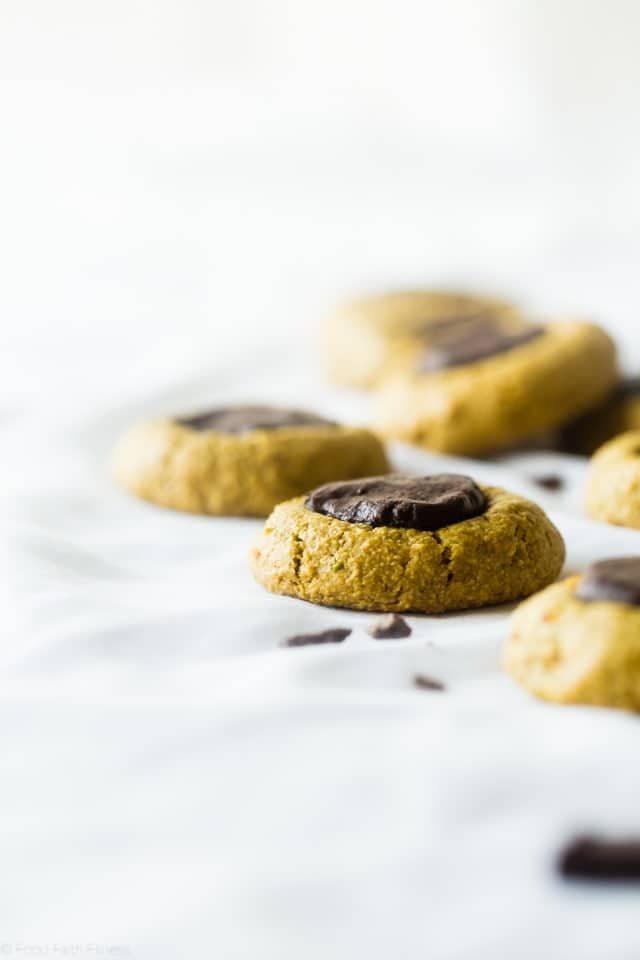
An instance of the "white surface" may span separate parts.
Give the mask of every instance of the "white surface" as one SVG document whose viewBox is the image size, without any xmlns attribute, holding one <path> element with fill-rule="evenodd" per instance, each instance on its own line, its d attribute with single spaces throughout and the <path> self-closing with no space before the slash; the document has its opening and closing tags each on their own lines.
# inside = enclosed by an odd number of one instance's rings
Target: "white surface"
<svg viewBox="0 0 640 960">
<path fill-rule="evenodd" d="M 79 947 L 79 956 L 92 956 L 93 944 L 136 957 L 294 958 L 424 956 L 436 959 L 631 960 L 639 954 L 638 891 L 564 886 L 554 876 L 553 861 L 561 844 L 578 829 L 638 831 L 637 719 L 603 710 L 554 708 L 532 701 L 499 671 L 508 609 L 442 617 L 409 617 L 414 632 L 407 641 L 372 641 L 363 630 L 371 615 L 321 608 L 267 594 L 250 579 L 245 558 L 258 522 L 182 516 L 131 500 L 109 485 L 104 457 L 122 423 L 139 412 L 137 404 L 120 397 L 118 403 L 71 415 L 59 411 L 43 431 L 39 415 L 4 435 L 12 471 L 6 584 L 14 623 L 5 633 L 1 692 L 3 815 L 0 826 L 7 875 L 1 937 L 10 956 L 22 945 Z M 575 498 L 534 491 L 526 475 L 556 469 L 556 460 L 537 454 L 513 473 L 503 465 L 465 463 L 477 476 L 534 493 L 549 506 L 569 545 L 568 570 L 577 570 L 594 557 L 638 551 L 640 534 L 591 524 L 580 517 Z M 252 380 L 251 397 L 301 398 L 318 408 L 364 416 L 354 396 L 323 393 L 303 368 L 293 374 L 272 366 Z M 178 408 L 240 393 L 240 386 L 205 387 L 195 383 L 156 393 L 155 406 Z M 292 633 L 345 624 L 354 630 L 343 646 L 281 650 L 277 642 Z M 397 465 L 427 470 L 447 461 L 398 447 Z M 448 684 L 443 694 L 415 691 L 410 681 L 421 670 Z"/>
<path fill-rule="evenodd" d="M 103 469 L 116 433 L 141 414 L 213 398 L 293 398 L 366 420 L 357 398 L 322 396 L 310 365 L 312 333 L 323 308 L 348 291 L 430 282 L 459 282 L 513 294 L 534 309 L 579 310 L 602 320 L 618 333 L 627 367 L 639 364 L 637 267 L 640 232 L 637 105 L 639 5 L 631 0 L 327 0 L 322 5 L 288 0 L 110 0 L 5 0 L 0 6 L 0 210 L 0 430 L 2 462 L 1 842 L 4 883 L 0 955 L 78 945 L 87 957 L 123 944 L 138 958 L 228 958 L 424 957 L 449 960 L 638 960 L 637 892 L 564 889 L 549 872 L 558 843 L 580 825 L 638 830 L 637 722 L 602 711 L 556 710 L 530 702 L 497 671 L 506 614 L 493 611 L 468 617 L 416 618 L 409 642 L 376 644 L 360 630 L 367 617 L 320 610 L 263 594 L 248 578 L 244 557 L 255 524 L 178 517 L 132 502 L 112 489 Z M 639 536 L 581 522 L 572 495 L 555 498 L 576 568 L 592 556 L 638 549 Z M 348 621 L 359 625 L 343 648 L 279 651 L 275 641 L 291 631 Z M 446 696 L 416 693 L 407 684 L 417 668 L 451 682 Z"/>
<path fill-rule="evenodd" d="M 0 5 L 1 159 L 0 390 L 13 407 L 28 401 L 44 406 L 40 391 L 45 383 L 57 395 L 111 390 L 115 375 L 127 394 L 171 351 L 177 364 L 198 359 L 205 350 L 215 362 L 241 339 L 309 334 L 325 306 L 348 291 L 429 282 L 460 282 L 514 294 L 535 309 L 579 310 L 616 325 L 624 340 L 626 363 L 640 362 L 634 336 L 640 314 L 637 268 L 640 233 L 637 108 L 639 5 L 632 0 L 331 0 L 318 5 L 307 0 L 110 0 L 6 0 Z"/>
</svg>

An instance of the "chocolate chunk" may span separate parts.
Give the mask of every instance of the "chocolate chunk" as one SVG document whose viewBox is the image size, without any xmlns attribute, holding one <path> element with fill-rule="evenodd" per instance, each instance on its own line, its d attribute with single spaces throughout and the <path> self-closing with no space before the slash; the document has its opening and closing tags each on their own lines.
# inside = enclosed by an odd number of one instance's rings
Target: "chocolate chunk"
<svg viewBox="0 0 640 960">
<path fill-rule="evenodd" d="M 556 474 L 544 475 L 534 476 L 531 478 L 534 483 L 543 488 L 552 491 L 558 491 L 564 488 L 565 483 L 564 478 Z"/>
<path fill-rule="evenodd" d="M 411 628 L 408 624 L 405 619 L 397 614 L 385 614 L 376 618 L 371 625 L 367 627 L 367 631 L 374 639 L 392 639 L 408 637 L 412 632 Z"/>
<path fill-rule="evenodd" d="M 640 881 L 640 839 L 610 840 L 596 836 L 583 836 L 575 838 L 561 853 L 557 865 L 559 871 L 564 877 L 610 881 L 624 881 L 633 880 Z"/>
<path fill-rule="evenodd" d="M 487 504 L 485 496 L 471 478 L 462 475 L 446 474 L 418 477 L 396 474 L 343 482 L 328 483 L 311 492 L 305 500 L 305 506 L 315 512 L 347 522 L 367 524 L 372 527 L 382 526 L 434 531 L 479 515 L 485 511 Z"/>
<path fill-rule="evenodd" d="M 545 331 L 544 326 L 532 326 L 516 333 L 508 333 L 500 328 L 496 323 L 489 320 L 479 320 L 473 324 L 465 324 L 459 331 L 447 334 L 446 330 L 430 344 L 428 349 L 419 364 L 419 371 L 427 373 L 477 362 L 522 346 L 543 335 Z"/>
<path fill-rule="evenodd" d="M 303 634 L 295 635 L 284 640 L 281 645 L 285 647 L 295 647 L 318 644 L 337 643 L 343 642 L 351 633 L 351 629 L 337 628 L 333 628 L 315 633 Z"/>
<path fill-rule="evenodd" d="M 584 601 L 591 602 L 612 602 L 640 606 L 640 557 L 625 557 L 600 561 L 591 565 L 585 572 L 575 591 L 575 596 Z"/>
<path fill-rule="evenodd" d="M 216 409 L 189 417 L 179 418 L 175 421 L 181 425 L 197 431 L 213 431 L 228 434 L 243 434 L 256 430 L 273 430 L 285 427 L 310 426 L 336 426 L 336 423 L 303 411 L 282 409 L 265 406 L 240 406 L 240 407 Z"/>
<path fill-rule="evenodd" d="M 416 674 L 413 679 L 413 684 L 416 688 L 426 690 L 437 692 L 441 692 L 446 689 L 443 683 L 442 683 L 436 679 L 424 674 Z"/>
</svg>

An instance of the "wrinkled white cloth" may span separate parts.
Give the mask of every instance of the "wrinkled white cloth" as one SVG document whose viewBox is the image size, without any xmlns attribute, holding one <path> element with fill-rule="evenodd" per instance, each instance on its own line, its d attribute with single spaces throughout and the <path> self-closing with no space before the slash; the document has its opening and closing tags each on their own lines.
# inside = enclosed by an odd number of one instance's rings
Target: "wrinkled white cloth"
<svg viewBox="0 0 640 960">
<path fill-rule="evenodd" d="M 554 873 L 554 859 L 565 841 L 581 829 L 640 833 L 637 719 L 611 711 L 552 707 L 530 700 L 499 669 L 510 609 L 409 619 L 414 632 L 408 640 L 373 641 L 364 630 L 372 615 L 327 609 L 268 594 L 251 580 L 246 555 L 258 521 L 188 517 L 135 501 L 112 486 L 106 467 L 109 448 L 122 426 L 151 409 L 184 410 L 222 399 L 290 401 L 358 421 L 368 416 L 361 397 L 322 390 L 302 362 L 293 374 L 281 360 L 267 356 L 263 374 L 252 370 L 249 391 L 242 361 L 225 363 L 225 377 L 202 369 L 175 386 L 119 397 L 94 394 L 84 408 L 31 409 L 4 424 L 6 487 L 3 501 L 5 621 L 0 694 L 3 892 L 0 955 L 163 958 L 376 958 L 425 956 L 435 960 L 540 960 L 634 960 L 640 955 L 639 890 L 566 885 Z M 567 571 L 598 557 L 639 551 L 640 533 L 592 524 L 580 515 L 581 461 L 540 453 L 480 464 L 434 456 L 398 446 L 392 451 L 397 466 L 411 470 L 458 469 L 531 495 L 547 507 L 568 541 Z M 289 650 L 277 646 L 289 634 L 343 625 L 354 631 L 342 645 Z M 536 487 L 531 478 L 550 471 L 564 475 L 568 488 L 556 495 Z M 447 684 L 443 694 L 415 690 L 411 679 L 422 671 Z"/>
</svg>

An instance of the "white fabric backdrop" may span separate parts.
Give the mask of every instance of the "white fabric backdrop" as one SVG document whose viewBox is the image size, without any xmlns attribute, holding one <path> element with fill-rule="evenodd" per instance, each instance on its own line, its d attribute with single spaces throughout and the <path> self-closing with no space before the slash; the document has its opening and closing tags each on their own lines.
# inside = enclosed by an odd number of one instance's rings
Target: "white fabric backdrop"
<svg viewBox="0 0 640 960">
<path fill-rule="evenodd" d="M 640 228 L 637 182 L 638 5 L 629 0 L 397 2 L 198 2 L 5 0 L 0 11 L 1 148 L 0 429 L 3 451 L 2 513 L 1 846 L 5 884 L 0 936 L 1 955 L 66 955 L 204 958 L 401 957 L 585 960 L 635 960 L 640 950 L 637 892 L 564 888 L 550 870 L 559 842 L 580 826 L 638 831 L 637 721 L 602 711 L 558 710 L 531 702 L 498 671 L 507 612 L 416 619 L 407 642 L 373 643 L 362 631 L 366 616 L 322 610 L 264 594 L 249 578 L 244 558 L 255 523 L 180 517 L 132 502 L 111 487 L 104 464 L 114 437 L 137 416 L 219 398 L 291 400 L 366 421 L 364 401 L 322 390 L 313 343 L 318 319 L 330 302 L 350 291 L 427 282 L 461 282 L 513 294 L 535 309 L 580 310 L 603 320 L 619 335 L 625 367 L 639 364 L 637 265 Z M 569 569 L 605 553 L 638 551 L 639 535 L 589 524 L 579 517 L 580 466 L 561 461 L 573 481 L 566 496 L 544 496 L 570 542 Z M 340 649 L 284 651 L 275 646 L 282 635 L 331 623 L 355 625 L 354 633 Z M 526 474 L 556 468 L 538 456 L 489 469 L 489 478 L 528 490 Z M 442 677 L 451 689 L 442 695 L 415 692 L 408 682 L 417 668 Z M 424 470 L 433 462 L 398 451 L 399 460 Z"/>
<path fill-rule="evenodd" d="M 576 829 L 639 831 L 636 719 L 601 710 L 555 708 L 532 702 L 498 668 L 509 610 L 500 609 L 447 617 L 411 617 L 414 634 L 406 641 L 372 641 L 363 630 L 371 616 L 320 608 L 267 594 L 251 580 L 246 562 L 249 541 L 259 522 L 186 517 L 133 501 L 109 485 L 104 458 L 122 423 L 140 414 L 140 402 L 120 396 L 110 404 L 48 417 L 39 411 L 4 433 L 9 479 L 5 584 L 10 591 L 1 688 L 2 849 L 7 880 L 1 942 L 8 956 L 63 947 L 81 956 L 188 957 L 254 958 L 427 956 L 454 960 L 551 956 L 560 960 L 629 960 L 640 951 L 637 891 L 566 887 L 553 874 L 557 849 Z M 479 476 L 534 495 L 551 509 L 569 544 L 568 570 L 577 570 L 594 557 L 638 551 L 640 534 L 588 523 L 579 512 L 579 463 L 537 454 L 511 465 L 463 464 Z M 304 367 L 273 361 L 265 372 L 252 365 L 251 396 L 304 402 L 355 419 L 366 412 L 354 396 L 323 391 Z M 238 396 L 247 390 L 245 359 L 202 381 L 156 391 L 156 408 L 188 409 L 195 402 Z M 291 633 L 346 624 L 354 634 L 336 649 L 282 650 L 277 642 Z M 558 468 L 571 481 L 565 495 L 537 492 L 527 477 Z M 439 467 L 440 459 L 398 447 L 395 462 L 412 470 Z M 411 689 L 416 670 L 442 678 L 449 690 L 439 695 Z"/>
</svg>

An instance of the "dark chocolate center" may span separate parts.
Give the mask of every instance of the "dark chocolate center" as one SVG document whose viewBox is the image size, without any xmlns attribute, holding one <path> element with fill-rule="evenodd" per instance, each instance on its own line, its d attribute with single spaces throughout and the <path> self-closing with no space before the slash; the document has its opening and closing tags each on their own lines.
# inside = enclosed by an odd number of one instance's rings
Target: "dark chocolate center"
<svg viewBox="0 0 640 960">
<path fill-rule="evenodd" d="M 500 328 L 498 324 L 488 319 L 478 319 L 473 322 L 452 325 L 443 329 L 430 344 L 419 364 L 419 371 L 427 373 L 453 367 L 470 364 L 498 355 L 524 345 L 543 335 L 546 329 L 539 324 L 511 334 Z"/>
<path fill-rule="evenodd" d="M 640 557 L 625 557 L 600 561 L 588 567 L 576 589 L 575 594 L 579 599 L 589 602 L 612 602 L 640 606 Z"/>
<path fill-rule="evenodd" d="M 478 516 L 486 510 L 487 502 L 484 494 L 471 478 L 453 473 L 420 477 L 390 475 L 326 484 L 309 493 L 304 505 L 315 512 L 347 522 L 365 524 L 372 527 L 387 526 L 432 531 Z"/>
<path fill-rule="evenodd" d="M 311 426 L 331 427 L 338 425 L 333 422 L 303 411 L 282 409 L 265 406 L 243 406 L 241 407 L 217 409 L 189 417 L 175 419 L 178 424 L 197 431 L 213 431 L 228 434 L 242 434 L 257 430 L 273 430 L 286 427 Z"/>
<path fill-rule="evenodd" d="M 447 314 L 415 321 L 412 332 L 423 336 L 430 341 L 442 337 L 447 337 L 453 334 L 460 335 L 468 328 L 480 323 L 493 323 L 493 318 L 490 312 L 485 308 L 466 313 L 464 312 Z"/>
</svg>

